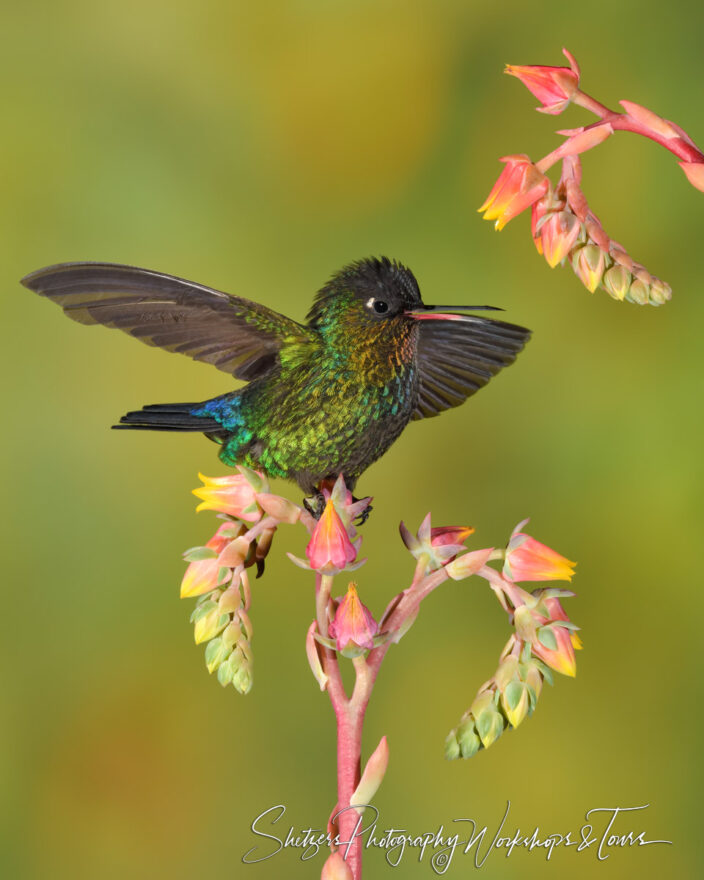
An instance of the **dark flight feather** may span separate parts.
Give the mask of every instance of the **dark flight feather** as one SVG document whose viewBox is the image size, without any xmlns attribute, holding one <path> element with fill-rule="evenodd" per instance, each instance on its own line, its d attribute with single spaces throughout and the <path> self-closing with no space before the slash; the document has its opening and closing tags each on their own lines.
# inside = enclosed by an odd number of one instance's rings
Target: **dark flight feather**
<svg viewBox="0 0 704 880">
<path fill-rule="evenodd" d="M 420 320 L 417 348 L 417 360 L 419 376 L 418 397 L 412 418 L 417 419 L 432 417 L 449 408 L 458 406 L 483 386 L 504 367 L 513 362 L 530 337 L 530 330 L 504 322 L 471 316 L 457 316 L 452 319 Z"/>
<path fill-rule="evenodd" d="M 37 271 L 21 279 L 24 285 L 61 306 L 67 316 L 82 324 L 97 324 L 120 329 L 147 344 L 187 355 L 195 359 L 209 363 L 239 379 L 248 381 L 266 374 L 276 363 L 281 346 L 304 343 L 310 339 L 310 329 L 260 304 L 170 275 L 134 267 L 105 263 L 80 262 L 55 265 Z"/>
</svg>

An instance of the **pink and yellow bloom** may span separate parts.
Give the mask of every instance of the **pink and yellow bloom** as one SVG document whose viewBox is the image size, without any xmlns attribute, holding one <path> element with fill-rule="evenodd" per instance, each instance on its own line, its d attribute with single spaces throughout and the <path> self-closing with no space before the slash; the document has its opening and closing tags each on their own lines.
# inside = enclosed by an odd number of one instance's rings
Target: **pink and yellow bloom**
<svg viewBox="0 0 704 880">
<path fill-rule="evenodd" d="M 552 212 L 542 224 L 540 230 L 541 250 L 551 268 L 555 268 L 558 264 L 562 262 L 576 243 L 583 225 L 571 211 Z"/>
<path fill-rule="evenodd" d="M 429 513 L 422 522 L 416 535 L 412 534 L 402 521 L 399 528 L 403 542 L 416 560 L 426 555 L 428 570 L 437 570 L 451 561 L 459 553 L 464 549 L 464 541 L 474 532 L 474 528 L 462 526 L 438 527 L 431 528 L 431 518 Z"/>
<path fill-rule="evenodd" d="M 521 531 L 522 527 L 529 521 L 526 519 L 517 525 L 512 534 L 506 550 L 503 571 L 505 577 L 515 582 L 528 581 L 565 580 L 570 581 L 574 573 L 575 562 L 570 561 L 549 547 L 543 544 Z"/>
<path fill-rule="evenodd" d="M 206 544 L 204 548 L 195 548 L 201 558 L 191 560 L 182 579 L 180 595 L 183 598 L 200 596 L 210 591 L 223 582 L 224 578 L 220 577 L 222 565 L 218 558 L 222 551 L 235 535 L 237 528 L 233 523 L 228 522 L 220 526 L 213 537 Z M 187 559 L 189 554 L 185 554 Z"/>
<path fill-rule="evenodd" d="M 547 633 L 551 635 L 550 642 L 554 643 L 555 647 L 550 647 L 545 643 L 548 639 L 545 628 L 539 630 L 537 636 L 531 643 L 531 652 L 551 668 L 560 673 L 572 677 L 576 677 L 576 661 L 573 642 L 571 638 L 572 634 L 567 628 L 559 626 L 547 627 Z"/>
<path fill-rule="evenodd" d="M 346 527 L 337 511 L 332 497 L 328 497 L 323 513 L 314 528 L 309 542 L 306 548 L 306 555 L 311 568 L 321 573 L 330 575 L 335 574 L 345 569 L 356 560 L 359 539 L 353 543 Z"/>
<path fill-rule="evenodd" d="M 329 635 L 336 640 L 337 651 L 341 651 L 352 648 L 372 649 L 374 636 L 378 633 L 379 627 L 372 614 L 360 600 L 354 583 L 350 583 L 347 593 L 338 605 L 334 618 L 329 627 Z"/>
<path fill-rule="evenodd" d="M 257 491 L 266 492 L 265 481 L 262 475 L 249 472 L 243 468 L 238 468 L 241 473 L 213 478 L 199 474 L 199 478 L 203 481 L 204 486 L 193 490 L 193 494 L 202 500 L 197 508 L 197 512 L 204 510 L 213 510 L 249 522 L 256 522 L 262 517 L 262 511 L 256 500 Z M 250 473 L 260 481 L 262 488 L 254 487 L 248 477 Z"/>
<path fill-rule="evenodd" d="M 561 67 L 530 65 L 517 66 L 513 65 L 507 65 L 504 71 L 508 74 L 517 77 L 541 103 L 541 107 L 537 108 L 541 112 L 553 115 L 561 113 L 568 105 L 578 91 L 580 75 L 580 71 L 575 59 L 567 50 L 562 49 L 569 62 L 570 67 Z"/>
<path fill-rule="evenodd" d="M 506 164 L 485 202 L 477 211 L 484 212 L 484 220 L 495 220 L 495 228 L 500 231 L 509 221 L 543 197 L 548 191 L 550 184 L 549 179 L 536 168 L 527 155 L 521 154 L 502 157 L 500 161 Z"/>
</svg>

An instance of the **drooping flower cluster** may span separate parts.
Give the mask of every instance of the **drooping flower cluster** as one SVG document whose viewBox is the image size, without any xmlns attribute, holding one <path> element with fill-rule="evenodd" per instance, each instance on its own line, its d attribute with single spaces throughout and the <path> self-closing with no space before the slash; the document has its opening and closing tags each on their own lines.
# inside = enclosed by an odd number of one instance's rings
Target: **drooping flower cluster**
<svg viewBox="0 0 704 880">
<path fill-rule="evenodd" d="M 567 140 L 535 164 L 524 154 L 503 157 L 506 166 L 479 211 L 500 230 L 518 214 L 530 207 L 532 211 L 532 234 L 537 248 L 551 267 L 569 262 L 577 276 L 591 293 L 600 287 L 616 300 L 657 306 L 669 301 L 672 293 L 670 286 L 653 275 L 628 255 L 624 248 L 606 234 L 596 215 L 590 210 L 581 188 L 580 154 L 598 145 L 619 130 L 631 131 L 656 141 L 676 156 L 689 182 L 704 192 L 704 155 L 684 130 L 646 108 L 629 101 L 620 102 L 625 112 L 615 113 L 579 89 L 580 73 L 576 60 L 567 50 L 563 50 L 570 67 L 522 66 L 507 65 L 506 72 L 520 80 L 540 101 L 539 111 L 554 115 L 560 113 L 572 102 L 596 114 L 601 121 L 580 128 L 560 131 Z M 545 173 L 560 160 L 563 171 L 555 187 Z"/>
<path fill-rule="evenodd" d="M 502 556 L 505 564 L 501 573 L 487 565 L 477 572 L 490 583 L 515 629 L 502 652 L 496 673 L 481 688 L 457 727 L 451 731 L 446 740 L 446 755 L 449 759 L 472 757 L 479 749 L 489 747 L 508 727 L 515 728 L 534 711 L 545 679 L 552 685 L 552 670 L 571 677 L 576 675 L 575 649 L 582 648 L 575 626 L 569 619 L 559 599 L 574 595 L 571 591 L 553 588 L 541 588 L 529 593 L 518 585 L 518 581 L 572 580 L 574 564 L 555 551 L 521 531 L 527 520 L 516 527 Z"/>
<path fill-rule="evenodd" d="M 252 627 L 248 612 L 251 604 L 251 588 L 248 570 L 256 565 L 257 577 L 261 574 L 277 526 L 283 522 L 294 522 L 308 514 L 286 499 L 270 494 L 268 484 L 263 474 L 239 465 L 237 474 L 214 478 L 201 476 L 204 486 L 193 491 L 202 501 L 197 510 L 215 510 L 224 521 L 215 534 L 204 546 L 192 548 L 183 555 L 189 564 L 182 581 L 181 594 L 183 598 L 198 597 L 192 617 L 196 644 L 206 643 L 205 660 L 209 673 L 216 672 L 221 686 L 231 684 L 244 695 L 251 689 L 253 677 Z"/>
</svg>

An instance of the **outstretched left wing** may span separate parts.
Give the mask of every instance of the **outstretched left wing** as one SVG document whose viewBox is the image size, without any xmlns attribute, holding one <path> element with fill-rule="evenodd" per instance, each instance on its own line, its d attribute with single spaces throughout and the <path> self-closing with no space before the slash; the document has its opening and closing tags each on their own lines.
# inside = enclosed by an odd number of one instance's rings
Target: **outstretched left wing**
<svg viewBox="0 0 704 880">
<path fill-rule="evenodd" d="M 419 371 L 419 385 L 417 402 L 412 418 L 417 419 L 432 417 L 445 410 L 459 405 L 483 386 L 504 367 L 512 363 L 530 337 L 530 331 L 523 327 L 500 321 L 466 315 L 454 315 L 441 318 L 434 315 L 430 319 L 420 321 L 417 349 L 417 363 Z"/>
<path fill-rule="evenodd" d="M 248 381 L 264 374 L 276 364 L 281 347 L 310 342 L 313 337 L 310 329 L 260 304 L 167 274 L 120 264 L 81 262 L 54 265 L 34 272 L 21 280 L 25 286 L 61 306 L 67 316 L 82 324 L 98 324 L 122 330 L 145 343 L 207 362 L 239 379 Z"/>
</svg>

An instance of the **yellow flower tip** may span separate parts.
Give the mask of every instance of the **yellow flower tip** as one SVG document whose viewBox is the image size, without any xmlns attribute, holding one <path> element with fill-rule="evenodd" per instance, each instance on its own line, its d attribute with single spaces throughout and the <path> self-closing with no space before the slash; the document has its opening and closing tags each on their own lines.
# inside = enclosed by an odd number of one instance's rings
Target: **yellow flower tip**
<svg viewBox="0 0 704 880">
<path fill-rule="evenodd" d="M 584 646 L 582 641 L 578 634 L 572 631 L 571 636 L 571 640 L 574 650 L 582 650 Z"/>
</svg>

